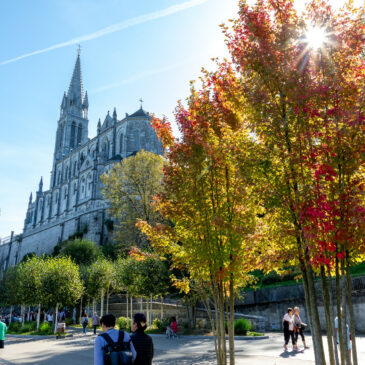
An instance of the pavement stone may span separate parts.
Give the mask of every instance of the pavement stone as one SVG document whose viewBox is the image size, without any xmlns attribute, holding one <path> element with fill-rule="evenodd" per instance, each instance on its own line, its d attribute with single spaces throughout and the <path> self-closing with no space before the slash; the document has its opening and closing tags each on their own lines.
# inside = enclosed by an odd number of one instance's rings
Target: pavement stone
<svg viewBox="0 0 365 365">
<path fill-rule="evenodd" d="M 93 364 L 93 345 L 95 337 L 90 330 L 87 335 L 83 335 L 79 329 L 73 329 L 67 331 L 73 333 L 73 337 L 63 339 L 45 338 L 38 336 L 32 336 L 22 337 L 9 335 L 6 340 L 5 349 L 0 350 L 0 365 L 7 365 L 62 365 L 82 365 Z M 283 335 L 278 333 L 269 333 L 269 338 L 259 340 L 235 341 L 236 365 L 315 365 L 314 356 L 312 348 L 295 352 L 291 351 L 285 352 L 283 348 Z M 155 349 L 154 365 L 216 365 L 213 338 L 198 336 L 181 336 L 177 339 L 167 339 L 163 336 L 152 335 Z M 358 337 L 359 364 L 365 364 L 365 337 Z M 311 338 L 307 335 L 307 343 L 312 346 Z M 325 337 L 324 344 L 326 349 Z"/>
</svg>

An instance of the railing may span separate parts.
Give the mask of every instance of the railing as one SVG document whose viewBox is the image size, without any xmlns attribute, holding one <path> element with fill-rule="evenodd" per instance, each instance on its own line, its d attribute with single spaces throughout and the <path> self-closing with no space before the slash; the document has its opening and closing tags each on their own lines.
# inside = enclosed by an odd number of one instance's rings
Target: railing
<svg viewBox="0 0 365 365">
<path fill-rule="evenodd" d="M 11 236 L 6 236 L 8 237 L 6 237 L 1 238 L 0 236 L 0 246 L 3 245 L 10 243 L 11 239 Z"/>
</svg>

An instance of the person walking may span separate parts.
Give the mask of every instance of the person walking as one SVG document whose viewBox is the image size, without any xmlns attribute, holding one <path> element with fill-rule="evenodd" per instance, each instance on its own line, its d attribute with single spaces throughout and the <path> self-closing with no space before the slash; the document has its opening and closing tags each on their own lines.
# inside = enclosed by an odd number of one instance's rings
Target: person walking
<svg viewBox="0 0 365 365">
<path fill-rule="evenodd" d="M 92 318 L 92 322 L 94 333 L 95 335 L 96 333 L 96 329 L 99 324 L 99 318 L 96 312 L 94 312 Z"/>
<path fill-rule="evenodd" d="M 304 348 L 304 349 L 309 348 L 306 345 L 304 333 L 303 332 L 305 328 L 307 325 L 304 323 L 302 321 L 299 313 L 300 313 L 299 307 L 295 307 L 294 310 L 294 335 L 295 339 L 296 349 L 298 349 L 298 338 L 300 334 L 302 341 Z"/>
<path fill-rule="evenodd" d="M 81 321 L 82 326 L 83 330 L 83 333 L 86 334 L 86 329 L 89 323 L 88 314 L 86 313 L 84 313 Z"/>
<path fill-rule="evenodd" d="M 293 348 L 294 351 L 296 348 L 294 336 L 294 323 L 293 312 L 292 308 L 288 308 L 286 313 L 283 318 L 282 323 L 283 321 L 284 335 L 284 342 L 285 340 L 284 347 L 285 351 L 289 350 L 287 346 L 288 344 L 291 337 Z"/>
<path fill-rule="evenodd" d="M 2 317 L 0 314 L 0 349 L 4 348 L 5 339 L 5 335 L 7 331 L 7 327 L 5 323 L 2 321 Z"/>
<path fill-rule="evenodd" d="M 133 344 L 129 335 L 127 332 L 114 329 L 116 321 L 115 316 L 111 314 L 105 314 L 100 320 L 100 324 L 102 329 L 104 333 L 100 334 L 95 340 L 94 349 L 94 365 L 104 365 L 108 364 L 112 357 L 117 351 L 118 356 L 122 356 L 126 361 L 128 360 L 131 365 L 136 358 L 137 354 Z"/>
<path fill-rule="evenodd" d="M 143 313 L 136 313 L 133 317 L 133 322 L 131 327 L 133 334 L 131 335 L 131 339 L 134 347 L 137 353 L 137 356 L 134 365 L 151 365 L 154 354 L 154 350 L 152 338 L 146 334 L 144 332 L 147 327 L 146 318 Z"/>
<path fill-rule="evenodd" d="M 52 329 L 53 325 L 53 313 L 51 312 L 49 312 L 47 316 L 47 320 L 49 324 L 51 327 Z"/>
</svg>

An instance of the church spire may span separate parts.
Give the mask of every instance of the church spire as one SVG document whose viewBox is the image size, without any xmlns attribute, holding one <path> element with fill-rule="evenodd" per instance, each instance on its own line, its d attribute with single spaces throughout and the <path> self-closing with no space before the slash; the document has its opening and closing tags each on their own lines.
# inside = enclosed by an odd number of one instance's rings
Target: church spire
<svg viewBox="0 0 365 365">
<path fill-rule="evenodd" d="M 72 99 L 73 104 L 78 104 L 80 107 L 83 103 L 83 88 L 81 70 L 80 56 L 80 52 L 79 50 L 77 57 L 73 73 L 68 91 L 67 96 L 71 101 Z"/>
</svg>

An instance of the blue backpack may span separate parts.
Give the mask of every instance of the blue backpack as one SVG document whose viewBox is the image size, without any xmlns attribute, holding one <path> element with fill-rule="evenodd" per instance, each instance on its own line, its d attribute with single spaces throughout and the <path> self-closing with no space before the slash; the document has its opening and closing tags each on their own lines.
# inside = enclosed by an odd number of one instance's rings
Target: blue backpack
<svg viewBox="0 0 365 365">
<path fill-rule="evenodd" d="M 104 353 L 104 365 L 128 365 L 133 364 L 133 361 L 131 349 L 131 340 L 124 342 L 124 331 L 119 331 L 119 334 L 117 342 L 114 342 L 108 334 L 104 333 L 100 335 L 104 338 L 107 343 L 107 345 L 103 347 Z"/>
</svg>

